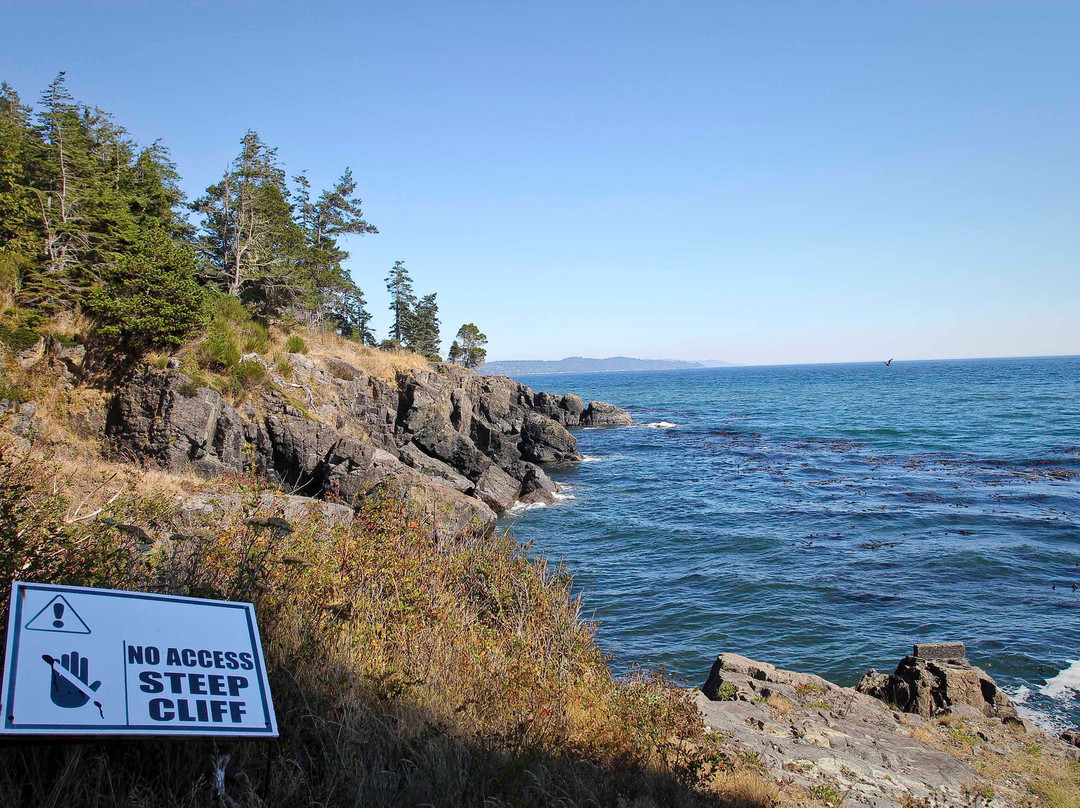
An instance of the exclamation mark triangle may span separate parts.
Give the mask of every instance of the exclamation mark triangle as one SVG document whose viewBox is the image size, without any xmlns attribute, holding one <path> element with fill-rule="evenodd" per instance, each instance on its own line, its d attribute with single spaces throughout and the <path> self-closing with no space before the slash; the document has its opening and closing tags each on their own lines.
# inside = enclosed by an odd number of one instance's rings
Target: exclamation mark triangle
<svg viewBox="0 0 1080 808">
<path fill-rule="evenodd" d="M 23 627 L 27 630 L 77 634 L 90 634 L 91 630 L 63 596 L 58 594 Z"/>
</svg>

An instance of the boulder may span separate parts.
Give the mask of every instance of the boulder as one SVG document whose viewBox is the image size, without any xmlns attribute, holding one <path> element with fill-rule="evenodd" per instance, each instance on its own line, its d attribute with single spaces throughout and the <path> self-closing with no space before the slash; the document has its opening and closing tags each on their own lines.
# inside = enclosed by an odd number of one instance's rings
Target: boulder
<svg viewBox="0 0 1080 808">
<path fill-rule="evenodd" d="M 629 412 L 610 403 L 594 401 L 590 403 L 588 407 L 581 416 L 580 422 L 582 426 L 628 425 L 632 423 L 632 418 Z"/>
<path fill-rule="evenodd" d="M 561 422 L 568 426 L 575 426 L 579 424 L 586 409 L 585 405 L 581 397 L 574 394 L 565 394 L 560 401 L 559 407 L 565 414 Z"/>
<path fill-rule="evenodd" d="M 480 476 L 476 482 L 475 491 L 475 496 L 485 503 L 495 511 L 502 511 L 507 509 L 517 500 L 521 490 L 521 484 L 495 464 L 491 464 Z"/>
<path fill-rule="evenodd" d="M 969 713 L 968 707 L 987 717 L 996 717 L 1009 722 L 1018 722 L 1017 713 L 1010 701 L 988 674 L 968 661 L 964 643 L 915 644 L 913 653 L 901 659 L 894 674 L 884 674 L 872 669 L 865 674 L 856 686 L 858 692 L 874 697 L 904 712 L 917 714 L 924 718 L 953 713 Z"/>
<path fill-rule="evenodd" d="M 538 463 L 572 461 L 580 460 L 581 456 L 577 450 L 577 441 L 564 427 L 547 417 L 531 411 L 526 416 L 521 429 L 521 442 L 519 448 L 524 459 Z"/>
</svg>

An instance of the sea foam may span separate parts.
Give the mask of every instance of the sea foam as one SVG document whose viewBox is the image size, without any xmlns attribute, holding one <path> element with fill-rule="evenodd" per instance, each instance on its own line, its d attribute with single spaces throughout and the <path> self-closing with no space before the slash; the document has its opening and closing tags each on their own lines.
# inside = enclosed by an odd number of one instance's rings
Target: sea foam
<svg viewBox="0 0 1080 808">
<path fill-rule="evenodd" d="M 1047 680 L 1045 685 L 1039 688 L 1043 695 L 1059 700 L 1080 698 L 1080 660 L 1069 660 L 1069 666 L 1053 677 Z"/>
<path fill-rule="evenodd" d="M 647 428 L 658 429 L 671 429 L 676 428 L 678 424 L 661 420 L 660 422 L 646 423 L 642 425 Z"/>
</svg>

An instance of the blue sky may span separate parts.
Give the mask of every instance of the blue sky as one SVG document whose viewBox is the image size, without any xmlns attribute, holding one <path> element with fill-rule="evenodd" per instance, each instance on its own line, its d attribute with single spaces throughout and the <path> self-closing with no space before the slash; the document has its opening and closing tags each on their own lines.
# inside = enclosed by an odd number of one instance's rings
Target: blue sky
<svg viewBox="0 0 1080 808">
<path fill-rule="evenodd" d="M 143 144 L 161 136 L 171 149 L 192 197 L 219 177 L 249 127 L 276 147 L 290 174 L 305 168 L 318 188 L 352 166 L 368 218 L 382 232 L 350 243 L 350 271 L 367 295 L 381 335 L 390 322 L 383 280 L 396 259 L 405 260 L 420 294 L 436 290 L 447 342 L 462 322 L 473 321 L 488 335 L 490 359 L 617 355 L 726 360 L 744 364 L 1080 353 L 1080 4 L 1040 2 L 432 2 L 275 3 L 0 3 L 0 76 L 31 101 L 61 69 L 77 99 L 107 109 Z"/>
</svg>

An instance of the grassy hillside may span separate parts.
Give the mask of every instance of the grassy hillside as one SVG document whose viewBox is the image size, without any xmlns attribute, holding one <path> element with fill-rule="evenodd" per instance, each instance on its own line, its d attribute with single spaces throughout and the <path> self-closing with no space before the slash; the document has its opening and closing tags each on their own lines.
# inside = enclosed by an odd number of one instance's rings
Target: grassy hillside
<svg viewBox="0 0 1080 808">
<path fill-rule="evenodd" d="M 241 517 L 173 534 L 178 481 L 165 478 L 120 478 L 115 467 L 64 466 L 7 444 L 0 451 L 0 586 L 15 578 L 252 601 L 256 603 L 282 735 L 272 746 L 268 779 L 264 782 L 267 747 L 253 743 L 133 742 L 8 747 L 0 751 L 0 805 L 120 806 L 225 805 L 693 805 L 769 805 L 774 790 L 741 759 L 703 735 L 701 720 L 686 692 L 655 673 L 613 681 L 563 570 L 531 555 L 511 537 L 435 539 L 426 520 L 394 501 L 369 502 L 350 527 L 329 528 L 314 514 L 288 531 L 254 528 Z M 224 799 L 212 785 L 212 757 L 229 756 Z M 261 492 L 257 480 L 241 480 L 231 486 L 255 504 Z M 146 534 L 100 522 L 103 515 L 146 530 Z"/>
</svg>

